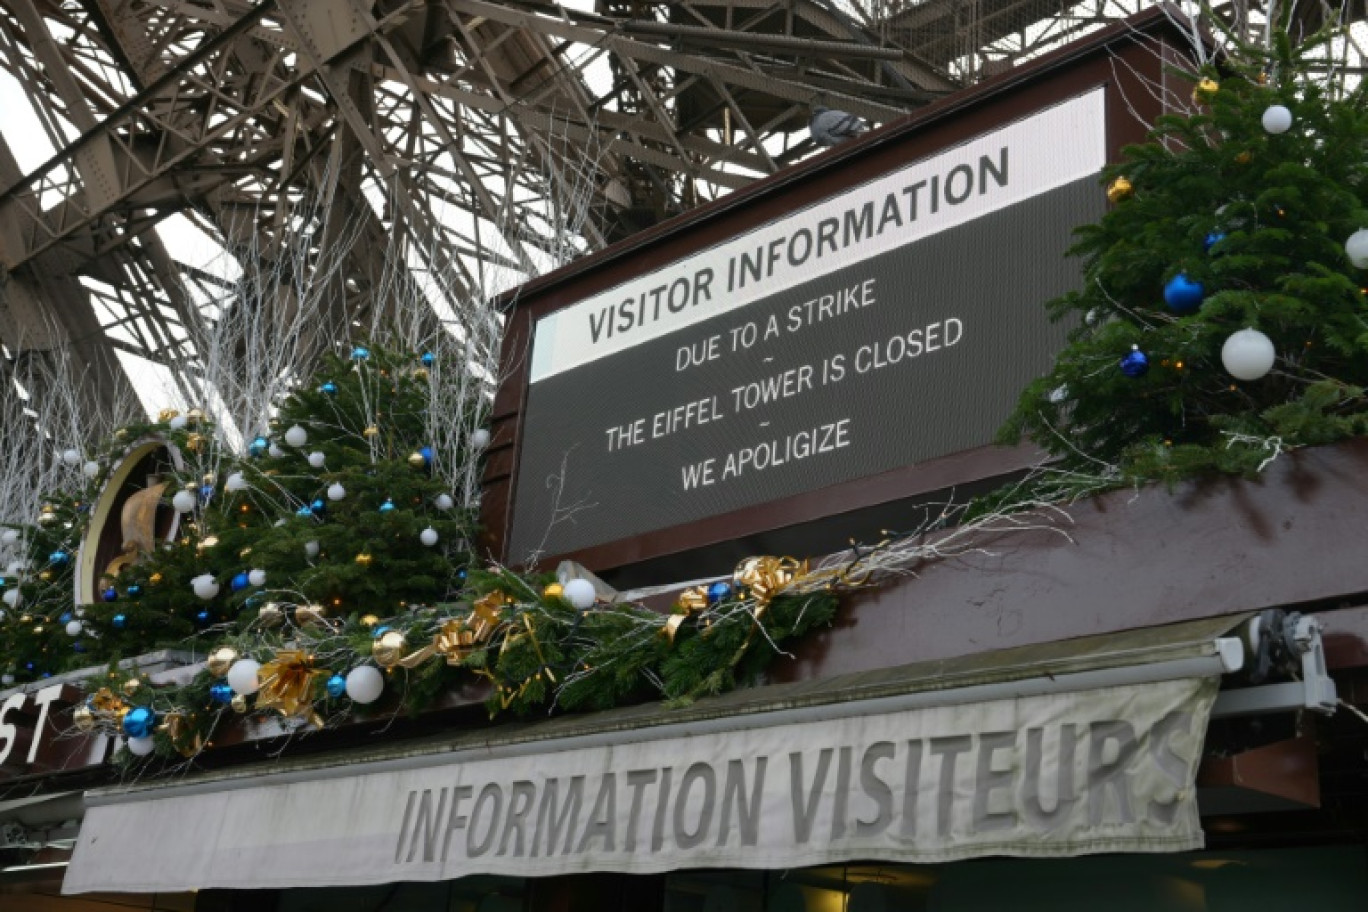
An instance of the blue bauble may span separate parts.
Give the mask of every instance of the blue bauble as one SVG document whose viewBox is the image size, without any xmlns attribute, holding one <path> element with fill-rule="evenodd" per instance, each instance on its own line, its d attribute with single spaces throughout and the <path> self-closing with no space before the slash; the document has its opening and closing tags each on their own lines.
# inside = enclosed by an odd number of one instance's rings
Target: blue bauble
<svg viewBox="0 0 1368 912">
<path fill-rule="evenodd" d="M 429 446 L 425 446 L 419 449 L 419 452 L 425 463 L 430 466 L 432 464 L 434 457 L 433 449 Z"/>
<path fill-rule="evenodd" d="M 1204 243 L 1204 251 L 1209 252 L 1216 244 L 1225 239 L 1225 233 L 1218 231 L 1212 231 L 1205 236 Z"/>
<path fill-rule="evenodd" d="M 1131 351 L 1120 360 L 1120 368 L 1125 377 L 1138 378 L 1144 376 L 1149 368 L 1148 356 L 1137 347 L 1133 346 Z"/>
<path fill-rule="evenodd" d="M 127 594 L 131 597 L 137 598 L 142 595 L 143 590 L 141 585 L 136 583 L 128 586 L 127 589 Z"/>
<path fill-rule="evenodd" d="M 395 506 L 392 501 L 392 500 L 388 499 L 378 508 L 380 513 L 387 513 L 394 510 Z"/>
<path fill-rule="evenodd" d="M 1202 283 L 1188 278 L 1185 273 L 1180 273 L 1172 278 L 1166 285 L 1164 289 L 1164 301 L 1171 310 L 1181 313 L 1190 311 L 1200 306 L 1204 297 L 1204 287 Z"/>
<path fill-rule="evenodd" d="M 210 700 L 215 703 L 222 704 L 227 704 L 231 702 L 234 696 L 234 692 L 229 684 L 221 681 L 212 685 L 209 692 Z"/>
<path fill-rule="evenodd" d="M 356 361 L 365 361 L 369 359 L 370 355 L 369 349 L 363 346 L 355 346 L 351 353 L 351 358 Z"/>
<path fill-rule="evenodd" d="M 155 715 L 151 709 L 140 705 L 129 710 L 122 719 L 122 729 L 127 736 L 133 738 L 145 738 L 152 734 L 155 724 Z"/>
<path fill-rule="evenodd" d="M 0 577 L 0 588 L 4 588 L 7 584 L 7 581 L 5 577 Z"/>
<path fill-rule="evenodd" d="M 310 505 L 310 510 L 313 515 L 317 516 L 321 516 L 326 512 L 327 506 L 325 501 L 321 499 L 314 499 Z"/>
<path fill-rule="evenodd" d="M 68 623 L 73 619 L 73 615 L 69 612 L 65 612 L 59 616 L 59 622 L 64 625 Z"/>
<path fill-rule="evenodd" d="M 70 560 L 70 555 L 64 551 L 59 550 L 52 552 L 49 556 L 49 561 L 52 566 L 57 567 L 62 567 L 67 565 Z"/>
<path fill-rule="evenodd" d="M 430 352 L 426 352 L 421 355 L 420 360 L 425 367 L 431 367 L 436 362 L 436 356 Z"/>
<path fill-rule="evenodd" d="M 199 490 L 199 499 L 201 504 L 207 504 L 211 499 L 214 493 L 214 487 L 209 484 L 203 484 Z"/>
<path fill-rule="evenodd" d="M 302 517 L 311 517 L 314 515 L 310 505 L 303 505 L 296 511 L 296 515 Z"/>
<path fill-rule="evenodd" d="M 457 570 L 457 578 L 462 581 L 466 581 L 468 574 L 467 568 L 462 567 Z"/>
<path fill-rule="evenodd" d="M 725 581 L 718 581 L 711 584 L 707 590 L 707 597 L 709 604 L 717 604 L 727 598 L 732 593 L 732 587 L 730 583 Z"/>
<path fill-rule="evenodd" d="M 334 674 L 328 680 L 326 684 L 326 689 L 330 698 L 335 699 L 339 699 L 345 695 L 346 691 L 346 678 L 339 674 Z"/>
<path fill-rule="evenodd" d="M 75 653 L 84 653 L 85 649 L 84 645 L 81 641 L 77 640 L 72 643 L 72 648 Z"/>
<path fill-rule="evenodd" d="M 208 626 L 212 619 L 210 613 L 206 610 L 202 610 L 196 614 L 195 618 L 197 623 L 203 626 Z"/>
<path fill-rule="evenodd" d="M 377 625 L 372 631 L 373 639 L 377 640 L 392 629 L 387 625 Z"/>
<path fill-rule="evenodd" d="M 336 383 L 328 380 L 319 387 L 319 391 L 328 395 L 335 395 L 338 391 L 338 387 Z"/>
<path fill-rule="evenodd" d="M 246 588 L 250 585 L 250 581 L 248 572 L 242 571 L 232 577 L 230 583 L 230 587 L 233 592 L 237 592 Z"/>
<path fill-rule="evenodd" d="M 125 629 L 128 620 L 124 614 L 120 613 L 113 616 L 111 620 L 111 625 L 116 629 L 120 630 Z"/>
<path fill-rule="evenodd" d="M 33 671 L 35 667 L 33 662 L 25 662 L 25 669 L 29 671 Z"/>
<path fill-rule="evenodd" d="M 111 586 L 104 589 L 101 594 L 103 601 L 108 602 L 113 602 L 118 600 L 118 593 L 115 587 Z"/>
<path fill-rule="evenodd" d="M 266 437 L 258 435 L 253 439 L 248 448 L 249 454 L 254 457 L 262 457 L 269 451 L 270 443 Z"/>
</svg>

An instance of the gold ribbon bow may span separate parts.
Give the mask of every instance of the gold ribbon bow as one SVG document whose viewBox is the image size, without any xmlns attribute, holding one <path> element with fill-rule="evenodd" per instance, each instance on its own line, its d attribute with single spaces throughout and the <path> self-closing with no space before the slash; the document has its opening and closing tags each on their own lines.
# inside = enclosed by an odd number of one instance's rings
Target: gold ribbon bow
<svg viewBox="0 0 1368 912">
<path fill-rule="evenodd" d="M 808 561 L 800 561 L 790 557 L 761 556 L 748 558 L 737 565 L 733 575 L 733 583 L 738 590 L 746 590 L 755 604 L 754 613 L 757 619 L 763 614 L 771 600 L 796 579 L 808 573 Z"/>
<path fill-rule="evenodd" d="M 164 721 L 159 729 L 167 734 L 173 745 L 182 756 L 189 758 L 199 753 L 203 747 L 203 740 L 199 733 L 195 732 L 192 727 L 193 715 L 189 717 L 177 712 L 172 712 L 167 714 Z"/>
<path fill-rule="evenodd" d="M 121 697 L 117 696 L 107 687 L 101 687 L 90 700 L 90 706 L 95 712 L 116 715 L 122 715 L 122 711 L 126 710 L 126 705 Z"/>
<path fill-rule="evenodd" d="M 262 709 L 275 708 L 286 716 L 294 716 L 306 719 L 319 728 L 323 727 L 323 721 L 314 710 L 312 697 L 315 681 L 326 673 L 313 667 L 314 657 L 301 650 L 280 650 L 274 659 L 261 667 L 258 674 L 261 685 L 256 698 L 256 706 Z"/>
</svg>

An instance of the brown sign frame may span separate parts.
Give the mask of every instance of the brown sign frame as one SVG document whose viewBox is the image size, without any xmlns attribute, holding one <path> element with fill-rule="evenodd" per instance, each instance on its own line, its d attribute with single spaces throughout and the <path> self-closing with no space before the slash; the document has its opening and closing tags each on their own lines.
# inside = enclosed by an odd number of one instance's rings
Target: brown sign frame
<svg viewBox="0 0 1368 912">
<path fill-rule="evenodd" d="M 1108 160 L 1117 160 L 1123 147 L 1146 139 L 1146 125 L 1162 112 L 1161 94 L 1152 88 L 1178 79 L 1167 68 L 1187 61 L 1188 36 L 1181 35 L 1157 9 L 1108 28 L 1031 63 L 924 107 L 903 119 L 533 281 L 506 296 L 502 302 L 508 318 L 502 352 L 503 376 L 491 413 L 492 440 L 485 469 L 482 505 L 483 546 L 495 560 L 507 561 L 530 369 L 528 354 L 536 320 L 576 302 L 891 171 L 909 161 L 925 157 L 1099 86 L 1106 92 L 1105 142 Z M 1035 447 L 984 446 L 911 466 L 563 554 L 544 555 L 543 566 L 571 558 L 598 572 L 711 546 L 833 516 L 1008 475 L 1027 468 L 1041 457 Z"/>
</svg>

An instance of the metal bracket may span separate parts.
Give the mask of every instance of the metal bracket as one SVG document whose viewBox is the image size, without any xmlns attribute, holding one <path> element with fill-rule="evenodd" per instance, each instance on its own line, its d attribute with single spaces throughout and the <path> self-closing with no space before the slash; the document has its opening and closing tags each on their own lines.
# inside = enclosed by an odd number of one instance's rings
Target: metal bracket
<svg viewBox="0 0 1368 912">
<path fill-rule="evenodd" d="M 1321 635 L 1322 627 L 1318 620 L 1295 612 L 1279 613 L 1265 613 L 1249 621 L 1249 628 L 1245 632 L 1246 641 L 1259 663 L 1258 656 L 1280 655 L 1296 667 L 1288 669 L 1297 680 L 1220 691 L 1212 712 L 1212 718 L 1227 718 L 1282 712 L 1308 710 L 1324 715 L 1333 715 L 1338 705 L 1336 685 L 1328 674 Z"/>
</svg>

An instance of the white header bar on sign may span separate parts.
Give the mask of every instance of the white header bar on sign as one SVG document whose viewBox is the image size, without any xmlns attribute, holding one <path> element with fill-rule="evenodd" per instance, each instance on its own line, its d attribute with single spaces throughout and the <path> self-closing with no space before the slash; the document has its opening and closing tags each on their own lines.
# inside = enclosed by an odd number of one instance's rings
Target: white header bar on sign
<svg viewBox="0 0 1368 912">
<path fill-rule="evenodd" d="M 477 873 L 537 876 L 603 871 L 646 873 L 691 868 L 781 869 L 862 859 L 923 863 L 992 855 L 1062 857 L 1098 852 L 1190 850 L 1202 846 L 1193 782 L 1218 681 L 1208 676 L 862 714 L 859 703 L 842 704 L 844 716 L 712 733 L 678 733 L 651 739 L 649 731 L 623 733 L 641 739 L 608 745 L 568 747 L 545 741 L 543 752 L 490 759 L 456 759 L 440 765 L 356 773 L 157 798 L 154 793 L 120 804 L 93 806 L 86 815 L 62 891 L 170 892 L 195 888 L 280 888 L 446 880 Z"/>
<path fill-rule="evenodd" d="M 794 286 L 1098 173 L 1105 162 L 1104 90 L 1099 88 L 888 174 L 880 178 L 594 296 L 538 320 L 534 339 L 530 379 L 534 383 L 744 306 Z"/>
</svg>

